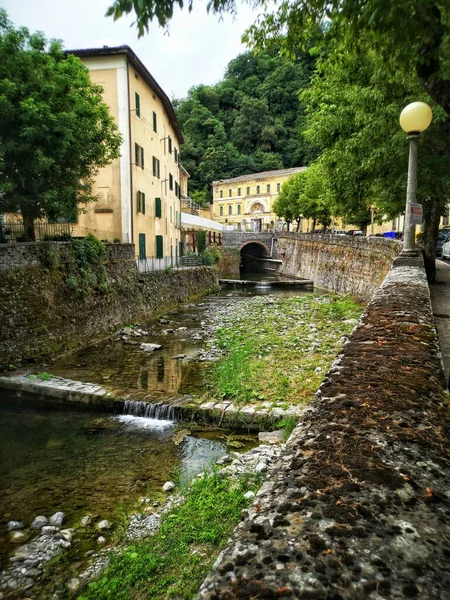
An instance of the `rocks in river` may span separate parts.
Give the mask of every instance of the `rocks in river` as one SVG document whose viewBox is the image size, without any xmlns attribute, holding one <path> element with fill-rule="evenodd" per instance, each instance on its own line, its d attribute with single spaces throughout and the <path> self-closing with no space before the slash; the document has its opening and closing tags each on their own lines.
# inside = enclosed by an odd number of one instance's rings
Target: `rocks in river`
<svg viewBox="0 0 450 600">
<path fill-rule="evenodd" d="M 142 343 L 139 348 L 145 352 L 152 352 L 158 350 L 162 348 L 162 345 L 158 344 L 148 343 Z"/>
<path fill-rule="evenodd" d="M 258 473 L 263 473 L 267 471 L 268 467 L 267 463 L 263 462 L 259 462 L 256 466 L 255 468 L 255 472 Z"/>
<path fill-rule="evenodd" d="M 159 323 L 162 324 L 168 324 L 170 321 L 169 320 L 165 318 L 161 318 L 160 320 L 159 318 Z"/>
<path fill-rule="evenodd" d="M 53 534 L 57 532 L 59 529 L 59 528 L 55 526 L 46 525 L 42 527 L 41 532 L 42 534 L 47 535 Z"/>
<path fill-rule="evenodd" d="M 62 527 L 61 526 L 65 520 L 65 513 L 60 511 L 58 511 L 50 517 L 49 522 L 50 525 L 58 527 Z"/>
<path fill-rule="evenodd" d="M 180 354 L 173 356 L 172 359 L 175 360 L 181 360 L 183 359 L 188 355 L 184 354 Z"/>
<path fill-rule="evenodd" d="M 75 577 L 76 578 L 71 578 L 66 584 L 67 589 L 72 593 L 78 590 L 81 584 L 81 583 L 79 579 Z"/>
<path fill-rule="evenodd" d="M 244 498 L 247 500 L 253 500 L 255 497 L 255 493 L 253 491 L 249 491 L 244 494 Z"/>
<path fill-rule="evenodd" d="M 284 433 L 282 429 L 276 431 L 270 432 L 258 432 L 258 440 L 265 444 L 282 444 L 284 441 Z"/>
<path fill-rule="evenodd" d="M 176 487 L 175 483 L 171 481 L 167 481 L 163 486 L 163 491 L 168 492 L 172 491 Z"/>
<path fill-rule="evenodd" d="M 81 525 L 84 527 L 85 527 L 90 523 L 92 518 L 91 515 L 85 515 L 80 521 Z"/>
<path fill-rule="evenodd" d="M 216 461 L 218 465 L 222 465 L 227 463 L 231 463 L 232 462 L 232 458 L 229 454 L 225 455 Z"/>
<path fill-rule="evenodd" d="M 56 537 L 62 539 L 67 542 L 71 542 L 73 538 L 73 535 L 70 529 L 64 529 L 57 533 Z"/>
<path fill-rule="evenodd" d="M 69 549 L 71 546 L 71 542 L 61 539 L 59 541 L 59 545 L 65 549 Z"/>
<path fill-rule="evenodd" d="M 166 329 L 161 332 L 164 335 L 173 334 L 175 330 L 171 328 L 167 329 Z"/>
<path fill-rule="evenodd" d="M 144 337 L 149 335 L 149 333 L 138 326 L 126 326 L 117 332 L 116 336 L 124 341 L 129 337 Z"/>
<path fill-rule="evenodd" d="M 101 520 L 97 525 L 97 529 L 101 531 L 105 530 L 110 528 L 111 525 L 109 521 L 105 519 L 103 520 Z"/>
<path fill-rule="evenodd" d="M 10 521 L 7 523 L 7 527 L 8 531 L 14 531 L 24 529 L 24 524 L 20 521 Z"/>
<path fill-rule="evenodd" d="M 27 537 L 26 533 L 23 533 L 25 532 L 19 530 L 15 530 L 10 532 L 10 541 L 13 543 L 20 543 L 24 541 Z"/>
<path fill-rule="evenodd" d="M 203 337 L 199 334 L 193 334 L 191 339 L 195 341 L 202 341 L 203 339 Z"/>
<path fill-rule="evenodd" d="M 40 515 L 37 515 L 31 524 L 31 528 L 34 529 L 42 529 L 42 527 L 47 526 L 49 522 L 48 518 L 44 516 Z"/>
<path fill-rule="evenodd" d="M 18 559 L 26 559 L 30 558 L 33 554 L 35 550 L 35 546 L 31 544 L 27 544 L 20 547 L 14 552 L 14 557 Z"/>
<path fill-rule="evenodd" d="M 103 536 L 99 536 L 97 539 L 97 544 L 102 545 L 104 545 L 106 542 L 107 541 L 105 537 Z"/>
</svg>

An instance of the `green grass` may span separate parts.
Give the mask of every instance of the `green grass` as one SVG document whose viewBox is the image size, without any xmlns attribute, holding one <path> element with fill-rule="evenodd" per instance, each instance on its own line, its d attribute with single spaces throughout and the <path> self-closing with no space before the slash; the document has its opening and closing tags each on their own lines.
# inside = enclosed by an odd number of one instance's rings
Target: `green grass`
<svg viewBox="0 0 450 600">
<path fill-rule="evenodd" d="M 358 319 L 362 311 L 360 306 L 347 297 L 305 295 L 296 297 L 271 299 L 256 297 L 249 302 L 240 304 L 232 314 L 222 318 L 222 323 L 211 343 L 217 345 L 223 352 L 223 358 L 212 365 L 207 376 L 208 395 L 214 399 L 231 399 L 237 406 L 266 400 L 275 403 L 303 404 L 311 399 L 342 345 L 341 335 L 351 333 L 353 324 L 344 322 L 349 319 Z"/>
<path fill-rule="evenodd" d="M 195 481 L 185 494 L 185 502 L 163 517 L 160 530 L 148 540 L 135 544 L 117 556 L 112 556 L 109 568 L 98 581 L 90 583 L 78 600 L 142 600 L 189 599 L 193 598 L 201 582 L 209 571 L 213 562 L 234 528 L 240 520 L 242 509 L 248 505 L 248 501 L 244 499 L 244 493 L 250 489 L 256 490 L 260 483 L 259 479 L 242 478 L 237 484 L 231 484 L 229 479 L 220 477 L 216 471 L 209 476 Z"/>
</svg>

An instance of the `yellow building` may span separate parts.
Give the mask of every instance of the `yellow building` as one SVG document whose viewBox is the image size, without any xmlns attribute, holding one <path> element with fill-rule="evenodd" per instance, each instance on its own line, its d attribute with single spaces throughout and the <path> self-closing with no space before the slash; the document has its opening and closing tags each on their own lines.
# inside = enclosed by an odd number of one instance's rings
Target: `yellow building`
<svg viewBox="0 0 450 600">
<path fill-rule="evenodd" d="M 68 51 L 80 58 L 89 70 L 92 81 L 104 88 L 103 97 L 117 123 L 122 136 L 121 157 L 101 170 L 96 179 L 94 192 L 99 196 L 98 202 L 87 206 L 86 213 L 80 214 L 72 235 L 83 236 L 89 232 L 109 241 L 119 240 L 123 243 L 134 243 L 140 267 L 144 268 L 148 259 L 158 258 L 159 267 L 164 268 L 180 254 L 181 229 L 180 145 L 183 141 L 183 136 L 170 100 L 141 61 L 128 46 Z"/>
<path fill-rule="evenodd" d="M 295 167 L 297 168 L 284 169 L 251 174 L 229 179 L 213 181 L 213 219 L 224 225 L 225 229 L 231 229 L 253 231 L 274 231 L 282 228 L 283 224 L 273 211 L 273 204 L 286 180 L 293 175 L 306 169 L 306 167 Z"/>
</svg>

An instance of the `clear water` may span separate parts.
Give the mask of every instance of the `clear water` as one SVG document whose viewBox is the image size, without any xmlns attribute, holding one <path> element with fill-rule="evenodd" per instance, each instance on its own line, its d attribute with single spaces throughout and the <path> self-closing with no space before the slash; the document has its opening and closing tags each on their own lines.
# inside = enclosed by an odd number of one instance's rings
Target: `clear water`
<svg viewBox="0 0 450 600">
<path fill-rule="evenodd" d="M 180 473 L 180 478 L 185 481 L 202 471 L 226 452 L 226 443 L 220 440 L 189 436 L 178 446 L 173 439 L 174 425 L 171 421 L 161 421 L 128 415 L 108 416 L 103 413 L 33 409 L 0 404 L 0 417 L 2 425 L 0 432 L 0 478 L 2 492 L 0 496 L 0 558 L 4 569 L 11 547 L 5 525 L 10 520 L 22 520 L 27 527 L 36 515 L 49 516 L 60 509 L 68 515 L 67 527 L 75 526 L 84 515 L 88 514 L 117 523 L 119 507 L 129 507 L 140 497 L 149 496 L 154 499 L 160 499 L 162 485 L 173 476 L 175 470 Z M 89 548 L 89 539 L 83 541 L 83 553 Z M 90 544 L 95 548 L 95 535 Z"/>
</svg>

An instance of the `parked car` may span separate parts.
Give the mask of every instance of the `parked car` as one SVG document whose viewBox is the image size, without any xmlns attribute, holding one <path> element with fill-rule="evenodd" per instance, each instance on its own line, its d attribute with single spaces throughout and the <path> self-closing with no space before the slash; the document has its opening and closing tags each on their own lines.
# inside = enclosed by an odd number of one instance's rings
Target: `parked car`
<svg viewBox="0 0 450 600">
<path fill-rule="evenodd" d="M 448 230 L 441 230 L 438 232 L 438 236 L 436 246 L 436 257 L 439 258 L 444 258 L 443 251 L 443 247 L 446 242 L 450 239 L 450 231 Z"/>
<path fill-rule="evenodd" d="M 346 235 L 360 236 L 362 236 L 364 235 L 362 231 L 360 230 L 353 229 L 348 231 L 347 230 Z"/>
<path fill-rule="evenodd" d="M 450 231 L 446 229 L 445 234 L 446 232 L 446 237 L 442 244 L 441 249 L 441 256 L 443 260 L 447 260 L 448 258 L 450 261 Z M 438 245 L 439 243 L 439 237 L 438 239 Z"/>
</svg>

